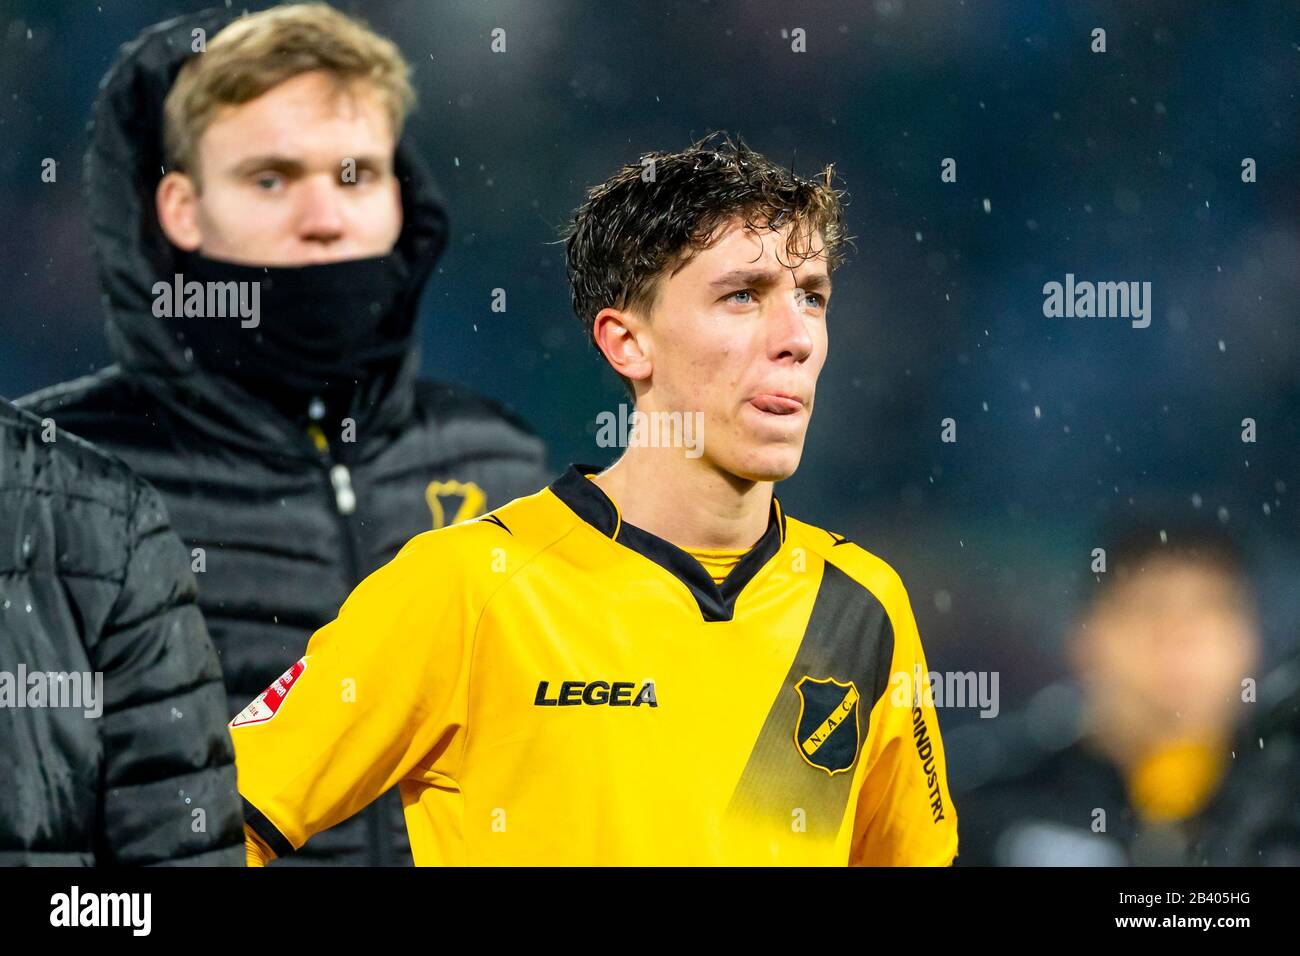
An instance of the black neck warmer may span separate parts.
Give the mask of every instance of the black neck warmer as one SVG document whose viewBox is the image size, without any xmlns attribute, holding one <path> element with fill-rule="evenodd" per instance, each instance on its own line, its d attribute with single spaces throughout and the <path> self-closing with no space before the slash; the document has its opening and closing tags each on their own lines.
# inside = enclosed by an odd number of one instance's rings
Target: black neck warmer
<svg viewBox="0 0 1300 956">
<path fill-rule="evenodd" d="M 410 347 L 415 304 L 405 301 L 410 279 L 402 257 L 395 255 L 298 267 L 265 267 L 234 264 L 191 253 L 179 257 L 185 298 L 173 304 L 181 340 L 191 348 L 196 362 L 211 373 L 229 379 L 254 396 L 271 402 L 292 420 L 317 418 L 334 423 L 351 410 L 352 399 L 362 385 L 378 377 L 395 374 Z M 218 317 L 206 310 L 197 315 L 180 310 L 194 291 L 188 283 L 199 282 L 206 293 L 210 283 L 237 282 L 244 313 Z"/>
</svg>

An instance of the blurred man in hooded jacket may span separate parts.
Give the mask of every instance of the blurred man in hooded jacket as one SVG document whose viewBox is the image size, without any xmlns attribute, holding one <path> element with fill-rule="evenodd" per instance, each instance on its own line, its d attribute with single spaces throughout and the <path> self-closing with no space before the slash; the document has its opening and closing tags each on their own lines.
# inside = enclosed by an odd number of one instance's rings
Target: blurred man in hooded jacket
<svg viewBox="0 0 1300 956">
<path fill-rule="evenodd" d="M 401 127 L 413 101 L 406 64 L 394 44 L 325 5 L 295 5 L 238 18 L 221 10 L 156 25 L 125 46 L 100 88 L 87 163 L 87 196 L 115 366 L 36 393 L 22 404 L 120 456 L 161 492 L 198 575 L 200 604 L 221 661 L 231 716 L 275 680 L 287 660 L 301 656 L 312 632 L 332 619 L 350 590 L 417 533 L 471 518 L 548 483 L 541 440 L 496 404 L 464 388 L 419 380 L 415 320 L 419 296 L 448 238 L 445 207 Z M 391 791 L 346 823 L 321 834 L 289 863 L 410 864 L 399 798 Z"/>
</svg>

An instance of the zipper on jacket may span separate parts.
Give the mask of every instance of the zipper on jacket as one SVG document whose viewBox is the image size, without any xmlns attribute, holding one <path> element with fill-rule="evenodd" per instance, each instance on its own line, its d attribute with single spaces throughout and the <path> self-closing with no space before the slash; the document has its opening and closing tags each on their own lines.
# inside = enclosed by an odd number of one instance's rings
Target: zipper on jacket
<svg viewBox="0 0 1300 956">
<path fill-rule="evenodd" d="M 359 584 L 362 577 L 362 569 L 352 516 L 356 511 L 357 499 L 350 471 L 346 464 L 333 457 L 327 438 L 317 423 L 312 423 L 307 430 L 326 476 L 333 499 L 344 548 L 349 591 Z"/>
<path fill-rule="evenodd" d="M 340 515 L 349 516 L 355 511 L 356 501 L 355 491 L 352 485 L 350 472 L 346 465 L 337 462 L 329 468 L 329 477 L 334 490 L 337 509 Z"/>
<path fill-rule="evenodd" d="M 317 423 L 313 423 L 306 429 L 318 453 L 333 495 L 344 550 L 350 591 L 359 584 L 362 576 L 359 548 L 352 517 L 356 510 L 357 499 L 349 467 L 333 457 L 328 440 Z M 366 815 L 366 825 L 371 852 L 369 866 L 391 866 L 390 836 L 386 831 L 386 801 L 383 796 L 361 812 Z"/>
</svg>

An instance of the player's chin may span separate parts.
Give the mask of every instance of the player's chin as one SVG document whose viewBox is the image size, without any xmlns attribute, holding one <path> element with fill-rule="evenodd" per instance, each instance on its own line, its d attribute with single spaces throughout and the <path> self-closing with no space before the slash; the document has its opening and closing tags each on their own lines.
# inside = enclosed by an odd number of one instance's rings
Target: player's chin
<svg viewBox="0 0 1300 956">
<path fill-rule="evenodd" d="M 793 475 L 797 469 L 801 460 L 803 444 L 801 440 L 797 442 L 766 442 L 756 443 L 745 450 L 733 472 L 746 480 L 753 481 L 779 482 Z"/>
</svg>

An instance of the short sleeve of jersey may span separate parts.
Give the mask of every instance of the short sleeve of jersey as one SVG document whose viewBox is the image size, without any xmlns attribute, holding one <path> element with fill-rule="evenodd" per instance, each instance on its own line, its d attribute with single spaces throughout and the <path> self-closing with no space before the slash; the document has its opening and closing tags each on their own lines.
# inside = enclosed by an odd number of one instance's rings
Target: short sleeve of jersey
<svg viewBox="0 0 1300 956">
<path fill-rule="evenodd" d="M 850 856 L 852 865 L 887 866 L 950 866 L 958 846 L 957 816 L 948 789 L 945 757 L 923 649 L 908 598 L 900 583 L 886 604 L 894 630 L 894 650 L 887 691 L 877 703 L 871 719 L 880 723 L 880 733 L 873 736 L 873 762 L 860 792 Z"/>
<path fill-rule="evenodd" d="M 313 634 L 304 657 L 230 722 L 247 822 L 277 853 L 299 848 L 313 835 L 355 814 L 419 766 L 455 776 L 465 712 L 470 650 L 477 612 L 455 569 L 460 563 L 444 547 L 449 530 L 417 535 L 392 561 L 366 578 L 346 600 L 336 619 Z"/>
</svg>

